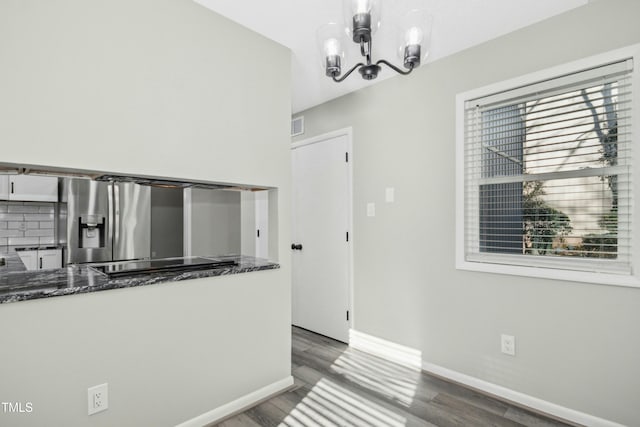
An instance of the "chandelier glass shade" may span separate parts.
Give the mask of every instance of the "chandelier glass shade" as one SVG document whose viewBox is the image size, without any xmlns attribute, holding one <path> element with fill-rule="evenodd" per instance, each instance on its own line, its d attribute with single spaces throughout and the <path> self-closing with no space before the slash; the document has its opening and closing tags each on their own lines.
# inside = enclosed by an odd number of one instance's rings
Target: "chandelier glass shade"
<svg viewBox="0 0 640 427">
<path fill-rule="evenodd" d="M 320 51 L 325 74 L 336 82 L 342 82 L 357 69 L 365 80 L 375 79 L 381 70 L 381 65 L 385 65 L 400 74 L 407 75 L 421 64 L 428 56 L 431 34 L 431 18 L 424 8 L 419 8 L 415 1 L 408 1 L 398 15 L 397 30 L 398 55 L 402 63 L 403 69 L 383 59 L 373 62 L 372 55 L 373 36 L 381 25 L 381 0 L 343 0 L 343 9 L 345 24 L 332 23 L 326 24 L 318 29 L 317 34 L 318 46 Z M 342 75 L 346 57 L 346 47 L 351 41 L 359 45 L 362 59 Z"/>
</svg>

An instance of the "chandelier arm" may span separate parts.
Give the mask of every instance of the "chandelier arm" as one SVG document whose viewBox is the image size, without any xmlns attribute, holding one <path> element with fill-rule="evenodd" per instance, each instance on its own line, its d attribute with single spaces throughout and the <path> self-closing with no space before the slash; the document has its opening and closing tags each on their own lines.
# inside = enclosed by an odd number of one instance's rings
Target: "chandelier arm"
<svg viewBox="0 0 640 427">
<path fill-rule="evenodd" d="M 384 64 L 398 73 L 403 75 L 407 75 L 411 73 L 414 68 L 412 64 L 408 70 L 409 71 L 405 71 L 383 59 L 376 61 L 376 65 L 383 64 Z"/>
<path fill-rule="evenodd" d="M 336 76 L 332 76 L 332 77 L 334 81 L 339 83 L 346 79 L 351 73 L 360 67 L 365 65 L 363 63 L 359 63 L 354 66 L 340 78 L 336 78 Z"/>
</svg>

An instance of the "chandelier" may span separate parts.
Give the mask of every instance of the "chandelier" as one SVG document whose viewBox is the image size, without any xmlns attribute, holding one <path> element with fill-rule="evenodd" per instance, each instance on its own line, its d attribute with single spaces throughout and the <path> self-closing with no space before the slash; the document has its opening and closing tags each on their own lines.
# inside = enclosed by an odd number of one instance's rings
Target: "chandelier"
<svg viewBox="0 0 640 427">
<path fill-rule="evenodd" d="M 321 27 L 317 33 L 317 37 L 323 60 L 323 65 L 326 75 L 336 82 L 342 82 L 357 69 L 365 80 L 372 80 L 376 78 L 383 64 L 400 74 L 405 75 L 410 74 L 428 56 L 431 27 L 431 19 L 424 9 L 413 7 L 410 1 L 404 2 L 404 10 L 397 14 L 400 16 L 397 31 L 398 37 L 397 44 L 399 58 L 403 61 L 404 70 L 384 59 L 380 59 L 374 63 L 372 59 L 372 49 L 373 35 L 380 26 L 381 0 L 343 0 L 345 24 L 329 23 Z M 359 45 L 361 55 L 365 60 L 356 64 L 341 77 L 342 65 L 345 61 L 345 49 L 347 37 L 351 38 L 353 42 Z"/>
</svg>

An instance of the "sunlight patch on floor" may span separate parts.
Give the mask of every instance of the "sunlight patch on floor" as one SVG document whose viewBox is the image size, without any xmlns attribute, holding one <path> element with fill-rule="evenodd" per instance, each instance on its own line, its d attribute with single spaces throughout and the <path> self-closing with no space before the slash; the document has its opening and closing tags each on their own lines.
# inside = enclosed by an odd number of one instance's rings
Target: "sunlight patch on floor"
<svg viewBox="0 0 640 427">
<path fill-rule="evenodd" d="M 335 383 L 328 379 L 324 378 L 317 382 L 302 400 L 287 416 L 280 425 L 294 427 L 307 426 L 349 425 L 366 427 L 373 426 L 398 426 L 405 426 L 407 419 L 376 403 L 360 396 Z"/>
<path fill-rule="evenodd" d="M 381 394 L 402 404 L 409 407 L 413 401 L 421 373 L 404 367 L 385 362 L 377 358 L 358 352 L 351 352 L 341 355 L 329 369 L 368 389 Z"/>
</svg>

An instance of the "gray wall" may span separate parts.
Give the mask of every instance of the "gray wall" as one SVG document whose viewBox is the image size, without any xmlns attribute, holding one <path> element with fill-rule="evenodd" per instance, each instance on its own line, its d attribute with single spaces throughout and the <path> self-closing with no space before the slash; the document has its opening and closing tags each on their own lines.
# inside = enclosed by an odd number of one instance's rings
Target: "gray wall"
<svg viewBox="0 0 640 427">
<path fill-rule="evenodd" d="M 281 269 L 275 270 L 162 284 L 0 305 L 2 340 L 0 355 L 0 395 L 3 401 L 33 402 L 32 414 L 0 414 L 0 426 L 172 426 L 290 376 L 290 263 L 285 242 L 289 242 L 290 200 L 290 51 L 213 13 L 189 0 L 52 0 L 2 0 L 0 4 L 0 134 L 2 162 L 107 171 L 120 173 L 277 187 L 277 223 L 272 231 L 283 244 L 278 247 Z M 108 381 L 110 409 L 94 416 L 87 416 L 87 388 Z M 252 67 L 242 68 L 249 51 L 253 62 L 260 64 L 260 79 Z M 245 126 L 249 116 L 253 126 Z"/>
<path fill-rule="evenodd" d="M 240 254 L 241 250 L 241 192 L 235 191 L 192 189 L 191 224 L 191 256 L 209 256 L 235 254 Z"/>
<path fill-rule="evenodd" d="M 152 258 L 157 258 L 176 257 L 183 256 L 183 233 L 184 225 L 183 220 L 184 214 L 183 189 L 159 188 L 151 187 L 151 254 Z"/>
<path fill-rule="evenodd" d="M 615 48 L 640 42 L 640 2 L 629 0 L 608 0 L 593 3 L 422 67 L 411 76 L 394 78 L 304 112 L 306 132 L 298 140 L 353 125 L 355 330 L 422 350 L 423 360 L 570 408 L 628 425 L 638 425 L 640 385 L 640 334 L 636 331 L 640 320 L 640 289 L 567 282 L 462 271 L 454 269 L 455 201 L 455 94 Z M 518 355 L 514 358 L 499 353 L 500 333 L 516 335 Z M 395 204 L 384 204 L 385 187 L 395 187 Z M 366 218 L 366 202 L 377 202 L 376 217 Z"/>
</svg>

